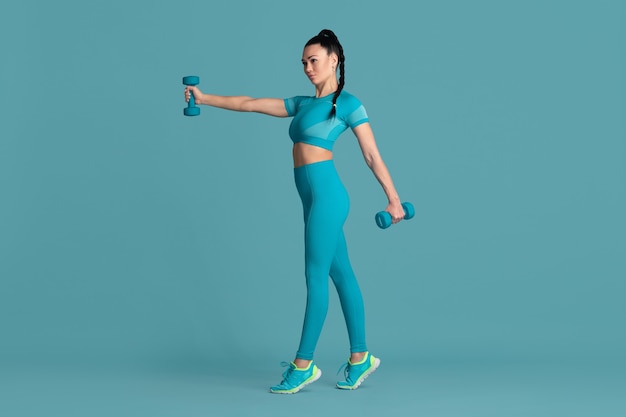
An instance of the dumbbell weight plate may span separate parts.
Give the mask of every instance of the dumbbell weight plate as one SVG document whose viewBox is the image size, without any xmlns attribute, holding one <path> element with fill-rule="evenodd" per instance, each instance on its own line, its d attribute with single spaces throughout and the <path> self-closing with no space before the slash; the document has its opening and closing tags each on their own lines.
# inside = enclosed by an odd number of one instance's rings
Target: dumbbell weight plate
<svg viewBox="0 0 626 417">
<path fill-rule="evenodd" d="M 183 77 L 183 84 L 185 85 L 194 86 L 199 84 L 199 77 L 197 76 L 187 76 Z"/>
</svg>

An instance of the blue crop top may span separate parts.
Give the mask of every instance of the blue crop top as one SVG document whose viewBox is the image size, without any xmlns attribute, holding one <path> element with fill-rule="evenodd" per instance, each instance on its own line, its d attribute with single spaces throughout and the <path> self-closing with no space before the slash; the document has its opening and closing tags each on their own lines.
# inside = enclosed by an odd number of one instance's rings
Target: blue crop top
<svg viewBox="0 0 626 417">
<path fill-rule="evenodd" d="M 320 98 L 305 96 L 300 96 L 284 99 L 285 106 L 289 117 L 293 117 L 289 130 L 290 137 L 294 143 L 302 142 L 332 151 L 333 146 L 338 137 L 349 127 L 353 129 L 359 125 L 369 121 L 365 108 L 357 98 L 343 90 L 336 102 L 336 116 L 331 118 L 332 101 L 334 93 Z"/>
</svg>

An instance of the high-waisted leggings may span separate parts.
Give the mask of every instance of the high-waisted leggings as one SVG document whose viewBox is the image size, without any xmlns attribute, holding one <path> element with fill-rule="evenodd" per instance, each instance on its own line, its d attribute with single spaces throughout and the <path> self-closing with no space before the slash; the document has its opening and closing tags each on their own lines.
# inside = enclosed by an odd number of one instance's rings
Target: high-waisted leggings
<svg viewBox="0 0 626 417">
<path fill-rule="evenodd" d="M 343 227 L 349 211 L 349 197 L 336 171 L 332 159 L 294 168 L 295 183 L 303 204 L 305 231 L 305 273 L 307 289 L 307 301 L 301 339 L 296 358 L 312 361 L 314 353 L 327 313 L 329 301 L 329 275 L 338 293 L 348 332 L 351 352 L 366 352 L 366 348 L 363 300 L 359 286 L 349 260 Z"/>
</svg>

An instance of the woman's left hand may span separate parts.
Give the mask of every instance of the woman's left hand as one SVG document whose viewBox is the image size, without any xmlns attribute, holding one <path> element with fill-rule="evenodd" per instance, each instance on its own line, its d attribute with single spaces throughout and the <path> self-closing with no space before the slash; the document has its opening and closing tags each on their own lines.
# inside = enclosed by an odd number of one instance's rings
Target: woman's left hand
<svg viewBox="0 0 626 417">
<path fill-rule="evenodd" d="M 397 223 L 403 219 L 405 215 L 404 209 L 399 201 L 397 202 L 391 202 L 387 207 L 385 211 L 386 211 L 391 215 L 393 224 Z"/>
</svg>

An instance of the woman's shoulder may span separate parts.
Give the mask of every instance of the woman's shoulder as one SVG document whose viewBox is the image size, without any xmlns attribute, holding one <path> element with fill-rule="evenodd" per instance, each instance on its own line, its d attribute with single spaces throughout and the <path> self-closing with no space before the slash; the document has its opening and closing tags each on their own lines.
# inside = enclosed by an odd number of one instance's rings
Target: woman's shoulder
<svg viewBox="0 0 626 417">
<path fill-rule="evenodd" d="M 343 90 L 340 95 L 338 99 L 342 105 L 351 108 L 357 108 L 363 105 L 359 98 L 347 91 Z"/>
<path fill-rule="evenodd" d="M 342 101 L 349 102 L 357 103 L 361 104 L 361 102 L 359 98 L 355 95 L 347 91 L 343 90 L 342 91 L 338 99 L 341 99 Z"/>
<path fill-rule="evenodd" d="M 284 99 L 285 106 L 288 114 L 288 116 L 293 116 L 297 113 L 298 109 L 310 102 L 315 98 L 308 96 L 300 95 L 289 97 Z"/>
<path fill-rule="evenodd" d="M 310 99 L 312 98 L 311 96 L 301 95 L 293 95 L 295 96 L 291 96 L 284 99 L 289 100 L 290 100 L 298 102 Z"/>
</svg>

